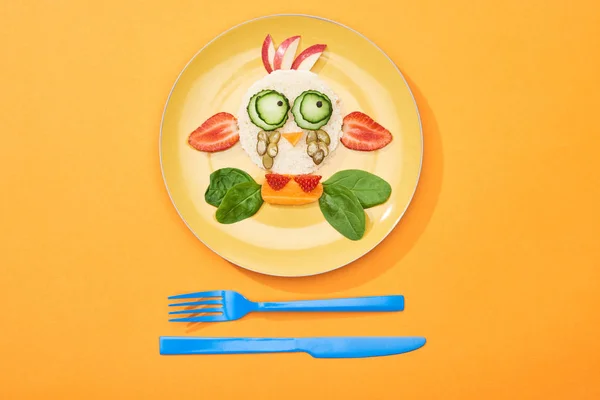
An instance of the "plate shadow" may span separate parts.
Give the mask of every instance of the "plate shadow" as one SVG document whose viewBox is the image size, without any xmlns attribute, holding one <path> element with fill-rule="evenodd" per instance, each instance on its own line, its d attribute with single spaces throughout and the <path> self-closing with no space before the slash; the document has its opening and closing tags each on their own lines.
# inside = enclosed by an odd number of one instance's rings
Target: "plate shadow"
<svg viewBox="0 0 600 400">
<path fill-rule="evenodd" d="M 237 270 L 242 274 L 260 283 L 277 289 L 295 293 L 318 294 L 332 294 L 357 287 L 377 277 L 401 261 L 410 251 L 418 241 L 428 225 L 437 204 L 443 181 L 443 151 L 441 137 L 435 116 L 428 103 L 426 98 L 415 83 L 405 75 L 406 80 L 416 101 L 421 120 L 423 135 L 423 160 L 420 178 L 413 198 L 406 212 L 396 227 L 380 245 L 359 259 L 346 266 L 327 273 L 313 276 L 292 278 L 278 277 L 259 274 L 236 266 Z M 382 262 L 377 260 L 387 260 Z"/>
</svg>

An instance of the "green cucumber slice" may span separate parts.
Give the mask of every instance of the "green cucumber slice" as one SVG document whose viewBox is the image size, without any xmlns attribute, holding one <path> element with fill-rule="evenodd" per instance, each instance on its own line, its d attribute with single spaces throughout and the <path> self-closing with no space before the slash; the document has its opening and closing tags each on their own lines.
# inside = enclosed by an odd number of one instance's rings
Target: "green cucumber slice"
<svg viewBox="0 0 600 400">
<path fill-rule="evenodd" d="M 289 108 L 289 103 L 285 96 L 278 92 L 274 91 L 270 91 L 259 96 L 256 100 L 256 110 L 260 118 L 269 125 L 278 125 L 285 122 L 287 120 Z"/>
<path fill-rule="evenodd" d="M 301 128 L 309 130 L 318 130 L 328 122 L 329 116 L 323 120 L 316 123 L 311 122 L 306 120 L 303 116 L 301 112 L 301 105 L 305 96 L 314 91 L 305 91 L 296 98 L 293 105 L 292 109 L 292 113 L 294 117 L 296 124 Z"/>
<path fill-rule="evenodd" d="M 311 123 L 318 123 L 324 120 L 327 122 L 332 113 L 332 108 L 330 100 L 326 96 L 316 92 L 309 92 L 304 95 L 300 108 L 300 112 L 305 120 Z"/>
<path fill-rule="evenodd" d="M 269 90 L 264 90 L 254 95 L 252 98 L 251 98 L 247 108 L 247 111 L 250 118 L 251 122 L 260 128 L 266 131 L 272 131 L 284 125 L 285 121 L 283 123 L 274 125 L 273 124 L 269 124 L 263 120 L 261 118 L 257 111 L 256 104 L 257 99 L 262 95 L 263 95 L 271 91 Z"/>
</svg>

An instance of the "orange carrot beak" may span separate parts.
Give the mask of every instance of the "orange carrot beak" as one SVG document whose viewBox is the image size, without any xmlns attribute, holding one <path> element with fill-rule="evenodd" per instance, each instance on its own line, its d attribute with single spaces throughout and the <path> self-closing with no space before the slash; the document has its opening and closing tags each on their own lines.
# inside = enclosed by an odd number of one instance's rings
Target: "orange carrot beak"
<svg viewBox="0 0 600 400">
<path fill-rule="evenodd" d="M 299 142 L 303 135 L 303 131 L 299 132 L 283 133 L 282 135 L 286 140 L 294 146 Z"/>
</svg>

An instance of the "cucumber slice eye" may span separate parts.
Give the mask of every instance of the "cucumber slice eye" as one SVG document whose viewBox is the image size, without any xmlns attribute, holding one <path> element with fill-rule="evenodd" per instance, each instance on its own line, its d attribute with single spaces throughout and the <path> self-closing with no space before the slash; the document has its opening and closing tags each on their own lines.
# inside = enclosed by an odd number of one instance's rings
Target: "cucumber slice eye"
<svg viewBox="0 0 600 400">
<path fill-rule="evenodd" d="M 317 123 L 325 119 L 331 115 L 332 111 L 331 103 L 327 97 L 309 91 L 303 98 L 300 108 L 300 112 L 305 120 L 312 123 Z"/>
<path fill-rule="evenodd" d="M 332 105 L 330 100 L 325 94 L 315 91 L 310 90 L 304 92 L 296 98 L 292 109 L 292 113 L 298 126 L 301 128 L 311 130 L 316 130 L 327 124 L 332 114 Z"/>
<path fill-rule="evenodd" d="M 266 131 L 272 131 L 283 126 L 288 119 L 289 103 L 287 99 L 280 93 L 273 90 L 263 90 L 252 97 L 247 108 L 248 113 L 251 120 L 255 125 Z"/>
<path fill-rule="evenodd" d="M 288 100 L 281 94 L 275 91 L 271 91 L 258 97 L 256 101 L 256 108 L 259 116 L 262 120 L 271 125 L 278 125 L 287 118 L 287 114 L 290 108 Z"/>
</svg>

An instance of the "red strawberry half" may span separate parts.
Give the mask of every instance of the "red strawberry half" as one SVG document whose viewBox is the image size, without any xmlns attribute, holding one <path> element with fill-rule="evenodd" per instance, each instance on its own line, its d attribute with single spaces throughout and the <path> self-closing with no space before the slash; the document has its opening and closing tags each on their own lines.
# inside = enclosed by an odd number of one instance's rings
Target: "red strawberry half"
<svg viewBox="0 0 600 400">
<path fill-rule="evenodd" d="M 265 176 L 268 184 L 272 189 L 276 191 L 280 190 L 287 185 L 287 184 L 291 179 L 291 177 L 285 175 L 275 174 L 266 174 Z"/>
<path fill-rule="evenodd" d="M 317 186 L 320 182 L 321 176 L 315 175 L 298 175 L 293 178 L 298 184 L 304 192 L 309 193 L 313 191 Z"/>
<path fill-rule="evenodd" d="M 367 115 L 360 112 L 352 112 L 344 118 L 342 128 L 343 134 L 341 141 L 347 148 L 360 151 L 371 151 L 383 148 L 392 141 L 392 136 L 390 132 Z"/>
<path fill-rule="evenodd" d="M 207 152 L 218 152 L 230 148 L 239 141 L 238 127 L 236 118 L 231 114 L 224 112 L 220 112 L 211 117 L 207 120 L 199 127 L 191 133 L 188 139 L 188 143 L 197 150 Z"/>
</svg>

